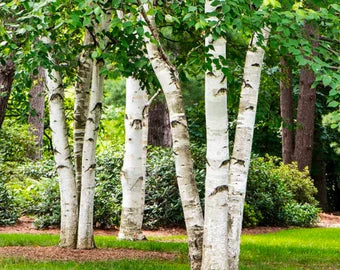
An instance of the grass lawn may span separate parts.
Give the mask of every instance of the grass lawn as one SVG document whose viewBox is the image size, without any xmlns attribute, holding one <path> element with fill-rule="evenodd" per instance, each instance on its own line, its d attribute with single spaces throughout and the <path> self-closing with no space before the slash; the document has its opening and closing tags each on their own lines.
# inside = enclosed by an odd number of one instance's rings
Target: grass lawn
<svg viewBox="0 0 340 270">
<path fill-rule="evenodd" d="M 315 228 L 311 229 L 296 229 L 284 230 L 279 232 L 257 235 L 244 235 L 242 238 L 240 269 L 313 269 L 317 270 L 322 269 L 340 269 L 340 229 L 328 229 Z M 182 236 L 166 237 L 152 237 L 150 241 L 138 242 L 118 241 L 115 237 L 107 236 L 96 236 L 96 243 L 99 248 L 126 248 L 155 251 L 177 252 L 181 255 L 174 261 L 129 260 L 125 260 L 101 262 L 85 262 L 81 263 L 73 262 L 34 262 L 20 258 L 8 259 L 0 259 L 0 269 L 77 269 L 81 270 L 94 269 L 120 269 L 124 270 L 135 269 L 157 270 L 178 269 L 190 269 L 186 258 L 187 248 L 186 243 L 164 242 L 166 241 L 182 240 L 186 238 Z M 0 234 L 0 246 L 46 246 L 57 245 L 58 241 L 58 235 Z"/>
</svg>

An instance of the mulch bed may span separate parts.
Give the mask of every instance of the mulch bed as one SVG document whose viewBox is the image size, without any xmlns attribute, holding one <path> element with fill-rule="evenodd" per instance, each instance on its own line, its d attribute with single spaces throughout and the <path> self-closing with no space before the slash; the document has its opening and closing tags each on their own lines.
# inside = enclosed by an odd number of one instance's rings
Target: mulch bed
<svg viewBox="0 0 340 270">
<path fill-rule="evenodd" d="M 99 248 L 101 249 L 84 250 L 68 249 L 57 247 L 32 247 L 12 246 L 7 247 L 0 247 L 0 257 L 7 258 L 15 257 L 23 258 L 31 260 L 40 261 L 75 261 L 79 262 L 84 261 L 101 261 L 125 259 L 151 259 L 172 260 L 176 258 L 177 254 L 173 253 L 149 251 L 145 251 L 129 249 L 107 249 Z"/>
<path fill-rule="evenodd" d="M 18 219 L 17 225 L 11 226 L 0 226 L 0 233 L 17 233 L 38 234 L 59 234 L 59 228 L 36 229 L 33 225 L 34 218 L 24 216 Z M 178 235 L 182 235 L 186 234 L 186 230 L 182 228 L 161 228 L 157 230 L 143 230 L 146 237 L 151 236 L 165 236 Z M 108 236 L 118 236 L 118 228 L 109 228 L 107 229 L 95 229 L 94 232 L 95 235 Z"/>
<path fill-rule="evenodd" d="M 51 228 L 39 230 L 34 228 L 33 223 L 33 218 L 26 217 L 24 216 L 19 219 L 18 223 L 14 226 L 8 226 L 0 227 L 0 233 L 17 233 L 40 234 L 59 234 L 59 228 Z M 320 220 L 316 225 L 316 227 L 340 227 L 340 213 L 332 214 L 320 213 L 319 216 Z M 146 237 L 151 236 L 161 236 L 182 235 L 186 235 L 186 230 L 182 228 L 161 228 L 158 230 L 145 230 L 143 231 Z M 242 233 L 247 234 L 258 234 L 274 232 L 282 230 L 288 227 L 256 227 L 254 228 L 245 228 Z M 109 229 L 95 229 L 93 234 L 98 235 L 117 236 L 118 232 L 117 228 L 111 228 Z"/>
</svg>

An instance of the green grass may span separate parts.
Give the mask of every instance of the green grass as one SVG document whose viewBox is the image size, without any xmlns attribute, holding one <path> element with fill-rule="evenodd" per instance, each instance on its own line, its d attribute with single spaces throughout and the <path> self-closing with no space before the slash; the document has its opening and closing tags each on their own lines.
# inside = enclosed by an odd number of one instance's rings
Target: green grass
<svg viewBox="0 0 340 270">
<path fill-rule="evenodd" d="M 312 270 L 329 269 L 340 269 L 340 229 L 328 229 L 315 228 L 311 229 L 291 229 L 273 233 L 258 235 L 244 235 L 242 238 L 240 269 L 244 270 L 253 269 L 273 270 L 290 269 Z M 174 252 L 181 254 L 176 261 L 125 260 L 104 262 L 86 262 L 82 263 L 70 262 L 31 262 L 27 260 L 19 259 L 6 259 L 0 260 L 0 269 L 115 269 L 143 269 L 147 270 L 156 269 L 189 269 L 188 263 L 186 259 L 187 247 L 186 243 L 170 242 L 163 241 L 176 241 L 185 240 L 185 236 L 150 237 L 150 241 L 137 242 L 119 241 L 115 237 L 107 236 L 96 236 L 96 243 L 99 248 L 129 248 L 143 250 Z M 52 235 L 6 234 L 0 234 L 0 246 L 19 245 L 49 246 L 58 244 L 58 235 Z"/>
</svg>

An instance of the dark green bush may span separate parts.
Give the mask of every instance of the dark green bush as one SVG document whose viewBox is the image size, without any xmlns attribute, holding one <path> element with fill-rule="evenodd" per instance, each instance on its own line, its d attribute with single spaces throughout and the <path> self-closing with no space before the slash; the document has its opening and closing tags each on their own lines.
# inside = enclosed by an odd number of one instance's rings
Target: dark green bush
<svg viewBox="0 0 340 270">
<path fill-rule="evenodd" d="M 314 198 L 316 191 L 312 181 L 307 172 L 300 172 L 297 168 L 296 164 L 285 165 L 279 162 L 279 158 L 269 157 L 264 158 L 254 158 L 251 163 L 248 179 L 246 199 L 247 206 L 244 210 L 244 226 L 254 226 L 258 225 L 267 226 L 283 226 L 287 225 L 306 226 L 313 224 L 317 219 L 318 208 L 317 207 L 317 202 Z"/>
<path fill-rule="evenodd" d="M 116 151 L 107 151 L 103 152 L 97 156 L 96 188 L 95 192 L 94 205 L 94 223 L 96 227 L 101 227 L 118 226 L 120 221 L 121 206 L 122 196 L 122 192 L 120 178 L 120 171 L 122 166 L 123 158 L 123 150 L 118 150 Z"/>
<path fill-rule="evenodd" d="M 44 188 L 38 195 L 40 202 L 30 211 L 38 217 L 34 222 L 34 226 L 39 229 L 54 225 L 58 226 L 60 223 L 60 201 L 59 184 L 55 178 L 51 179 L 47 178 L 42 179 Z"/>
<path fill-rule="evenodd" d="M 4 124 L 0 130 L 0 163 L 5 162 L 11 161 L 20 162 L 25 161 L 30 154 L 36 152 L 36 147 L 33 134 L 29 130 L 29 125 L 20 124 L 13 121 L 5 120 Z"/>
<path fill-rule="evenodd" d="M 316 221 L 318 211 L 314 197 L 316 190 L 307 172 L 299 172 L 295 165 L 282 165 L 278 159 L 273 157 L 259 158 L 254 157 L 251 163 L 247 188 L 246 202 L 244 210 L 244 226 L 248 227 L 260 225 L 281 226 L 289 225 L 302 226 L 307 226 Z M 13 169 L 7 168 L 9 175 L 5 177 L 7 185 L 15 199 L 16 204 L 21 206 L 21 213 L 36 215 L 37 219 L 35 225 L 40 228 L 52 225 L 58 225 L 60 220 L 59 191 L 54 162 L 49 160 L 33 163 L 25 163 Z M 148 153 L 144 226 L 152 229 L 164 226 L 184 226 L 183 214 L 176 179 L 175 167 L 171 149 L 156 147 L 150 147 Z M 96 227 L 104 227 L 119 226 L 122 195 L 120 179 L 120 174 L 123 158 L 123 149 L 112 149 L 101 153 L 97 157 L 96 185 L 94 207 L 94 223 Z M 192 145 L 192 151 L 196 180 L 203 207 L 205 171 L 205 148 Z"/>
<path fill-rule="evenodd" d="M 19 212 L 14 200 L 10 193 L 8 191 L 5 185 L 1 180 L 0 182 L 0 226 L 12 225 L 15 224 L 18 219 L 19 215 Z"/>
<path fill-rule="evenodd" d="M 302 204 L 300 203 L 292 202 L 285 205 L 284 205 L 282 213 L 283 217 L 285 221 L 285 225 L 302 226 L 309 226 L 316 223 L 318 216 L 319 209 L 312 205 L 307 203 Z"/>
</svg>

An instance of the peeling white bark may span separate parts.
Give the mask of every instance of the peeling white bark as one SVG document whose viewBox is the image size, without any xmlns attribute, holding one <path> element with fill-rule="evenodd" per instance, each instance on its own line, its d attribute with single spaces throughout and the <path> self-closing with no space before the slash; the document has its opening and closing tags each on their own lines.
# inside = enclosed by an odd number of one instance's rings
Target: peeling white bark
<svg viewBox="0 0 340 270">
<path fill-rule="evenodd" d="M 249 46 L 246 57 L 240 101 L 236 130 L 233 152 L 231 159 L 229 178 L 228 207 L 228 270 L 238 270 L 240 247 L 240 237 L 241 233 L 244 203 L 250 159 L 254 128 L 260 81 L 264 55 L 264 50 L 258 44 L 258 34 L 254 34 Z M 263 45 L 265 45 L 269 37 L 270 29 L 265 27 L 262 31 L 264 39 Z"/>
<path fill-rule="evenodd" d="M 95 162 L 96 145 L 100 119 L 102 110 L 103 88 L 103 83 L 104 79 L 102 75 L 100 75 L 100 70 L 103 64 L 103 61 L 92 60 L 92 83 L 91 88 L 89 109 L 86 123 L 83 148 L 82 171 L 81 192 L 79 214 L 78 237 L 77 248 L 82 249 L 90 249 L 95 247 L 93 239 L 93 208 L 94 202 L 95 180 L 95 176 L 96 160 Z"/>
<path fill-rule="evenodd" d="M 89 103 L 89 95 L 91 84 L 92 62 L 88 51 L 84 50 L 80 57 L 78 71 L 78 79 L 75 88 L 74 116 L 74 148 L 75 170 L 75 176 L 76 180 L 78 203 L 80 199 L 81 182 L 82 166 L 82 158 L 84 135 L 85 129 Z M 84 40 L 84 46 L 91 44 L 92 40 L 90 34 L 86 29 Z"/>
<path fill-rule="evenodd" d="M 121 220 L 119 235 L 119 239 L 134 240 L 141 240 L 145 239 L 142 229 L 143 215 L 144 211 L 145 191 L 146 163 L 146 155 L 147 137 L 147 120 L 144 116 L 144 110 L 147 110 L 147 93 L 140 87 L 140 82 L 132 77 L 128 77 L 126 83 L 126 100 L 125 123 L 125 149 L 124 160 L 121 177 L 123 196 Z"/>
<path fill-rule="evenodd" d="M 92 78 L 88 113 L 86 122 L 83 147 L 82 160 L 82 166 L 81 187 L 79 211 L 79 221 L 78 228 L 77 249 L 90 249 L 95 247 L 93 232 L 93 219 L 95 183 L 96 159 L 96 146 L 100 120 L 102 111 L 103 90 L 104 78 L 100 71 L 104 63 L 104 59 L 92 60 Z M 111 20 L 112 11 L 108 10 L 106 13 L 105 18 L 98 24 L 94 26 L 94 32 L 99 33 L 103 31 L 107 31 Z M 104 40 L 105 44 L 108 40 Z"/>
<path fill-rule="evenodd" d="M 51 71 L 45 70 L 46 85 L 49 96 L 49 102 L 50 126 L 52 133 L 52 139 L 54 154 L 59 180 L 61 204 L 61 218 L 60 241 L 60 247 L 66 247 L 75 248 L 76 244 L 78 213 L 78 204 L 76 198 L 76 188 L 73 165 L 71 160 L 71 156 L 67 133 L 66 120 L 64 108 L 64 90 L 61 77 L 58 71 L 52 69 Z M 46 43 L 51 43 L 50 39 L 44 37 L 43 41 Z"/>
<path fill-rule="evenodd" d="M 168 58 L 165 54 L 159 42 L 158 32 L 154 21 L 154 17 L 150 15 L 146 15 L 147 6 L 145 4 L 142 15 L 147 24 L 145 31 L 150 33 L 151 36 L 156 40 L 158 44 L 153 43 L 147 37 L 145 41 L 149 59 L 150 60 L 154 71 L 160 83 L 165 96 L 169 112 L 173 142 L 173 148 L 175 161 L 177 181 L 178 183 L 185 220 L 188 236 L 189 253 L 191 269 L 196 270 L 201 269 L 202 248 L 203 236 L 203 216 L 200 204 L 199 196 L 194 177 L 193 168 L 193 163 L 191 158 L 188 128 L 182 97 L 181 89 L 177 71 L 175 67 L 170 62 Z"/>
<path fill-rule="evenodd" d="M 205 111 L 206 117 L 207 139 L 205 195 L 204 237 L 203 244 L 202 270 L 222 270 L 227 269 L 227 226 L 228 208 L 227 204 L 229 157 L 227 98 L 227 84 L 225 76 L 221 70 L 217 70 L 214 64 L 212 71 L 207 71 L 205 75 Z M 209 50 L 209 54 L 215 59 L 226 56 L 226 42 L 224 38 L 213 40 L 211 35 L 205 39 L 206 46 L 210 45 L 214 48 Z M 212 1 L 207 0 L 205 4 L 205 13 L 211 13 L 217 8 L 210 5 Z M 209 20 L 217 20 L 217 17 L 210 17 Z"/>
</svg>

